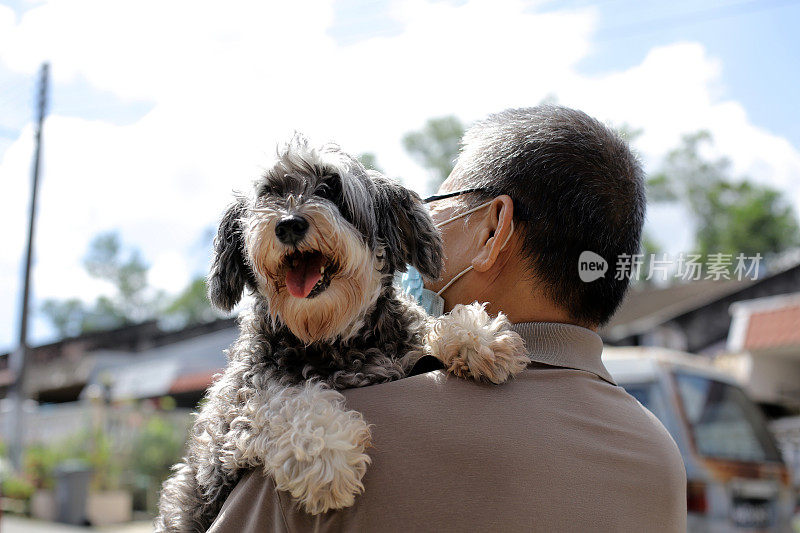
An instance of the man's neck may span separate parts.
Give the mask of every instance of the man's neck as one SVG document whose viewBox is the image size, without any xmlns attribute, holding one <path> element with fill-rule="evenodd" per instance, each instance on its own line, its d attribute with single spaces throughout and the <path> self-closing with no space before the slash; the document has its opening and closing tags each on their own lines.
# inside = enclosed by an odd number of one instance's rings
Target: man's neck
<svg viewBox="0 0 800 533">
<path fill-rule="evenodd" d="M 531 280 L 529 274 L 509 262 L 500 269 L 487 272 L 475 272 L 469 281 L 471 286 L 454 285 L 445 301 L 445 312 L 449 311 L 457 302 L 467 304 L 476 301 L 487 304 L 487 311 L 491 316 L 503 311 L 511 323 L 536 322 L 550 322 L 572 324 L 596 331 L 598 328 L 579 323 L 569 316 L 566 310 L 554 304 L 549 297 L 545 295 L 535 280 Z M 469 290 L 475 287 L 482 287 L 479 291 Z"/>
<path fill-rule="evenodd" d="M 518 287 L 511 291 L 504 291 L 504 296 L 498 295 L 487 300 L 491 302 L 487 307 L 487 311 L 492 315 L 502 312 L 506 315 L 511 323 L 536 322 L 549 322 L 573 324 L 585 327 L 583 324 L 579 324 L 564 310 L 551 304 L 544 296 L 534 293 L 523 294 L 523 288 Z"/>
</svg>

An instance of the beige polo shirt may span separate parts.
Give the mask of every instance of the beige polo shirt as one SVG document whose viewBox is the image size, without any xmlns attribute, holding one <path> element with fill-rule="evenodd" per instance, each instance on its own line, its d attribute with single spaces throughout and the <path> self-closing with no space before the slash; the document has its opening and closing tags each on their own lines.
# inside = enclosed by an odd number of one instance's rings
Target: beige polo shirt
<svg viewBox="0 0 800 533">
<path fill-rule="evenodd" d="M 230 494 L 210 532 L 357 531 L 403 532 L 412 531 L 626 531 L 686 531 L 685 467 L 674 441 L 656 418 L 616 384 L 601 362 L 602 341 L 595 332 L 575 326 L 551 323 L 527 323 L 514 326 L 525 339 L 532 364 L 512 381 L 499 386 L 474 383 L 435 371 L 394 382 L 345 391 L 348 407 L 361 411 L 373 427 L 372 463 L 364 479 L 366 489 L 351 508 L 314 517 L 297 511 L 289 494 L 275 491 L 271 480 L 258 471 L 247 474 Z"/>
</svg>

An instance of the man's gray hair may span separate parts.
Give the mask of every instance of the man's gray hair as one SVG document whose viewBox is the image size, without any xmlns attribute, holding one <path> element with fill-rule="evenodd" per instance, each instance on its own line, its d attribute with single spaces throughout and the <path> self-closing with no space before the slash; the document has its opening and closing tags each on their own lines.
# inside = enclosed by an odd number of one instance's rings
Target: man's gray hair
<svg viewBox="0 0 800 533">
<path fill-rule="evenodd" d="M 646 206 L 644 176 L 639 162 L 626 143 L 615 131 L 583 112 L 560 106 L 544 105 L 537 107 L 507 110 L 490 116 L 471 127 L 464 136 L 461 152 L 453 173 L 459 188 L 483 188 L 486 193 L 476 193 L 471 201 L 477 204 L 497 195 L 508 194 L 514 202 L 514 219 L 521 223 L 524 236 L 522 251 L 532 276 L 555 302 L 569 312 L 570 316 L 581 323 L 594 326 L 606 323 L 623 300 L 629 278 L 617 279 L 615 267 L 620 254 L 638 254 Z M 590 283 L 583 283 L 578 276 L 578 258 L 585 249 L 594 252 L 606 259 L 610 266 L 604 277 Z"/>
</svg>

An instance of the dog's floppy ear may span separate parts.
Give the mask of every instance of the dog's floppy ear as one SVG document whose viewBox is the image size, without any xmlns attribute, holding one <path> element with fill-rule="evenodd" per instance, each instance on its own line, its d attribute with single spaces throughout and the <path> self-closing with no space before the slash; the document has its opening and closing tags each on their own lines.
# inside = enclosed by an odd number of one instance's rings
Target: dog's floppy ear
<svg viewBox="0 0 800 533">
<path fill-rule="evenodd" d="M 245 205 L 243 200 L 239 200 L 228 208 L 221 220 L 216 238 L 214 240 L 214 258 L 208 278 L 208 297 L 212 304 L 221 310 L 229 311 L 240 301 L 246 282 L 252 287 L 256 285 L 254 276 L 245 259 L 244 241 L 240 219 L 245 215 Z"/>
<path fill-rule="evenodd" d="M 411 264 L 424 276 L 429 279 L 438 279 L 443 265 L 443 251 L 441 237 L 419 196 L 414 192 L 403 187 L 398 183 L 376 173 L 369 172 L 376 186 L 375 206 L 379 237 L 385 245 L 387 266 L 393 271 L 406 271 L 406 264 Z"/>
</svg>

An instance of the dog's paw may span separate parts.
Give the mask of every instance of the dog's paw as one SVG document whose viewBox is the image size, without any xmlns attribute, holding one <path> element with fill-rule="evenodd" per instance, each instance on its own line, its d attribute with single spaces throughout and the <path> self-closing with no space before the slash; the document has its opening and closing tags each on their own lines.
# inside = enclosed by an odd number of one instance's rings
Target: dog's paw
<svg viewBox="0 0 800 533">
<path fill-rule="evenodd" d="M 307 513 L 316 514 L 351 506 L 356 496 L 364 490 L 362 479 L 371 460 L 364 450 L 370 442 L 369 427 L 359 412 L 345 410 L 342 395 L 315 383 L 306 385 L 293 396 L 278 406 L 271 427 L 273 446 L 267 466 L 268 472 L 273 475 L 277 490 L 289 491 Z"/>
<path fill-rule="evenodd" d="M 495 383 L 501 383 L 524 369 L 530 361 L 525 352 L 523 339 L 510 328 L 510 323 L 502 313 L 492 319 L 485 310 L 485 304 L 476 303 L 468 305 L 457 305 L 447 314 L 437 318 L 431 330 L 425 338 L 426 349 L 443 363 L 448 371 L 461 377 L 485 380 Z"/>
</svg>

